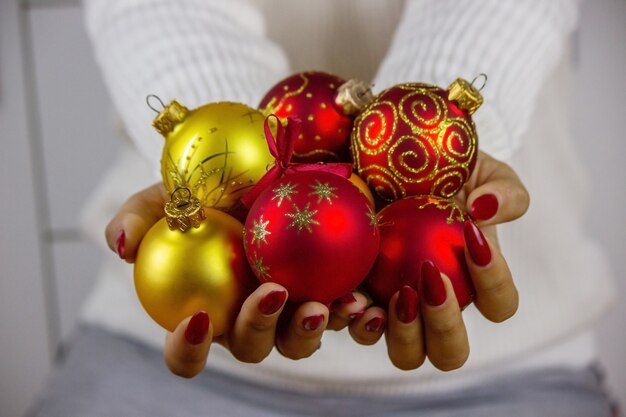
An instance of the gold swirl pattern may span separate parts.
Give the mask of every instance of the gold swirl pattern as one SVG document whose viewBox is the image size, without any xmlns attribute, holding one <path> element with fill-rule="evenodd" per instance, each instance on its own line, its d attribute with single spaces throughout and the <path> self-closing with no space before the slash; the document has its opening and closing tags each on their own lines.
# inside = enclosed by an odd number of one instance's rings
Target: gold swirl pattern
<svg viewBox="0 0 626 417">
<path fill-rule="evenodd" d="M 403 97 L 398 104 L 401 119 L 410 127 L 413 132 L 418 132 L 429 131 L 435 128 L 441 124 L 446 115 L 447 105 L 443 98 L 427 89 L 410 92 Z"/>
<path fill-rule="evenodd" d="M 387 138 L 394 136 L 397 128 L 397 109 L 393 102 L 389 101 L 380 101 L 377 106 L 361 116 L 358 120 L 354 130 L 360 137 L 358 144 L 359 149 L 370 155 L 374 155 L 386 151 L 390 143 Z"/>
<path fill-rule="evenodd" d="M 387 157 L 388 166 L 396 179 L 407 183 L 416 180 L 429 178 L 433 176 L 436 170 L 437 163 L 439 156 L 436 148 L 432 146 L 432 141 L 427 137 L 416 135 L 404 135 L 397 140 L 390 148 Z"/>
<path fill-rule="evenodd" d="M 472 145 L 472 140 L 476 140 L 476 133 L 473 126 L 468 124 L 466 120 L 462 119 L 453 119 L 442 123 L 442 128 L 437 141 L 437 145 L 443 150 L 442 155 L 452 164 L 457 163 L 462 164 L 467 161 L 472 160 L 477 147 Z"/>
<path fill-rule="evenodd" d="M 467 178 L 469 176 L 467 168 L 460 166 L 448 166 L 440 171 L 436 179 L 432 184 L 431 189 L 428 194 L 448 198 L 452 197 L 461 189 Z"/>
<path fill-rule="evenodd" d="M 382 166 L 371 165 L 363 169 L 362 177 L 367 179 L 367 183 L 370 188 L 385 200 L 392 201 L 402 198 L 406 195 L 405 191 L 395 179 L 393 173 Z"/>
<path fill-rule="evenodd" d="M 368 105 L 356 120 L 352 136 L 352 150 L 355 166 L 359 174 L 381 198 L 390 201 L 412 195 L 429 195 L 450 197 L 457 193 L 470 176 L 475 165 L 477 154 L 477 137 L 474 124 L 469 114 L 460 110 L 448 97 L 448 92 L 438 87 L 416 83 L 404 83 L 384 91 Z"/>
</svg>

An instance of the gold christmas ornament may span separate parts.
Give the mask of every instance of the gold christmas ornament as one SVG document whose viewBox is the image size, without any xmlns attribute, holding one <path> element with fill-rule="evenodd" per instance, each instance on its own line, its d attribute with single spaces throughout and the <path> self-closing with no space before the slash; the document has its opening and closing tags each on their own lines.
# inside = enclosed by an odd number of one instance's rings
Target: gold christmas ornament
<svg viewBox="0 0 626 417">
<path fill-rule="evenodd" d="M 199 199 L 202 206 L 228 211 L 238 203 L 241 196 L 262 177 L 274 159 L 269 152 L 264 134 L 263 124 L 265 118 L 262 113 L 244 104 L 231 102 L 210 103 L 191 110 L 174 100 L 162 109 L 153 122 L 153 126 L 165 139 L 161 162 L 161 172 L 166 190 L 171 193 L 178 188 L 188 188 L 195 197 Z"/>
<path fill-rule="evenodd" d="M 204 209 L 206 218 L 196 227 L 187 228 L 185 232 L 178 230 L 170 230 L 167 223 L 172 220 L 164 217 L 150 229 L 143 239 L 139 248 L 134 268 L 134 280 L 136 291 L 142 305 L 149 315 L 160 325 L 171 332 L 184 318 L 202 310 L 207 311 L 214 328 L 214 335 L 218 336 L 228 331 L 244 300 L 253 290 L 258 283 L 248 266 L 243 247 L 243 225 L 228 214 L 212 209 Z"/>
<path fill-rule="evenodd" d="M 188 188 L 178 188 L 172 192 L 170 201 L 166 203 L 164 210 L 165 210 L 167 223 L 170 230 L 178 230 L 184 232 L 191 227 L 198 228 L 205 218 L 204 211 L 198 199 L 193 196 Z"/>
</svg>

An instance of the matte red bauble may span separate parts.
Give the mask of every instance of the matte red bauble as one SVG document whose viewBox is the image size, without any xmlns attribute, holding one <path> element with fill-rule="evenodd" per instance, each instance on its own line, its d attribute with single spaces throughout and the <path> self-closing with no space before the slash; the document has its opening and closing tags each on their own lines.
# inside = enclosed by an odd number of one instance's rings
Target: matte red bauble
<svg viewBox="0 0 626 417">
<path fill-rule="evenodd" d="M 276 181 L 262 192 L 251 207 L 245 226 L 244 245 L 249 263 L 261 282 L 275 282 L 287 288 L 290 301 L 316 301 L 328 303 L 348 293 L 360 284 L 370 270 L 378 253 L 379 243 L 379 233 L 375 215 L 366 196 L 347 179 L 327 172 L 310 171 L 289 174 Z"/>
<path fill-rule="evenodd" d="M 315 71 L 308 71 L 295 74 L 281 81 L 269 90 L 258 106 L 265 115 L 274 114 L 284 121 L 288 117 L 298 119 L 302 122 L 301 130 L 295 145 L 295 151 L 292 158 L 292 162 L 325 162 L 348 161 L 349 157 L 350 134 L 354 117 L 348 114 L 348 110 L 337 103 L 338 89 L 347 81 L 332 74 Z"/>
<path fill-rule="evenodd" d="M 470 115 L 483 103 L 479 91 L 467 82 L 459 79 L 446 90 L 431 85 L 416 83 L 400 84 L 385 90 L 366 106 L 355 121 L 352 137 L 352 153 L 357 172 L 382 199 L 392 201 L 411 195 L 430 195 L 450 197 L 457 193 L 470 176 L 475 165 L 478 151 L 476 130 Z"/>
<path fill-rule="evenodd" d="M 442 273 L 446 274 L 452 282 L 459 305 L 463 308 L 472 302 L 474 291 L 464 255 L 464 222 L 470 218 L 452 201 L 432 196 L 413 196 L 391 203 L 378 213 L 381 239 L 379 256 L 371 272 L 363 284 L 374 301 L 382 306 L 387 306 L 392 295 L 405 285 L 419 289 L 420 269 L 424 261 L 429 260 L 435 263 Z"/>
</svg>

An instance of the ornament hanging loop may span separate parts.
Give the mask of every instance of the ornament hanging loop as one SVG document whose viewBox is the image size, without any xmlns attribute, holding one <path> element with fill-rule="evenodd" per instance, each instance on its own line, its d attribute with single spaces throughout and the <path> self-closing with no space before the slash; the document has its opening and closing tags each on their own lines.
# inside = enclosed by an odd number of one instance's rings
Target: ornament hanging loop
<svg viewBox="0 0 626 417">
<path fill-rule="evenodd" d="M 146 96 L 146 103 L 148 107 L 156 113 L 158 114 L 166 107 L 163 101 L 157 95 L 153 94 L 150 94 Z M 161 107 L 161 109 L 157 109 L 151 102 L 151 100 L 157 100 Z"/>
<path fill-rule="evenodd" d="M 486 74 L 485 73 L 481 73 L 475 77 L 471 82 L 470 84 L 480 92 L 485 87 L 488 80 L 488 78 Z M 475 84 L 478 79 L 482 79 L 483 81 L 481 86 L 480 87 L 476 87 Z"/>
</svg>

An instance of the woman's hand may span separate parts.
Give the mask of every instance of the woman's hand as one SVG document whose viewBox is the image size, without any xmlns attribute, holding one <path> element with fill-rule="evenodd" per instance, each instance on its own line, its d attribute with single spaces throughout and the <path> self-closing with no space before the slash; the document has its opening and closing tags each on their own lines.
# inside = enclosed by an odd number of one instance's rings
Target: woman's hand
<svg viewBox="0 0 626 417">
<path fill-rule="evenodd" d="M 382 329 L 373 329 L 367 325 L 374 316 L 383 321 L 387 321 L 386 338 L 390 360 L 399 369 L 414 369 L 420 366 L 427 356 L 434 366 L 442 370 L 451 370 L 461 367 L 469 356 L 469 344 L 460 309 L 449 279 L 431 262 L 425 262 L 421 269 L 421 286 L 419 293 L 407 286 L 398 291 L 391 299 L 386 313 L 378 307 L 365 308 L 361 317 L 344 324 L 349 326 L 352 337 L 361 344 L 373 344 L 384 334 Z M 478 227 L 468 221 L 465 226 L 466 259 L 476 293 L 475 304 L 484 317 L 495 322 L 505 321 L 516 312 L 518 305 L 518 295 L 508 266 L 499 249 L 495 225 L 517 219 L 525 213 L 529 205 L 529 195 L 514 171 L 507 165 L 480 152 L 475 170 L 467 183 L 457 196 L 458 202 L 472 215 Z"/>
<path fill-rule="evenodd" d="M 185 377 L 193 377 L 204 368 L 211 344 L 215 341 L 227 347 L 236 358 L 245 362 L 260 362 L 269 354 L 275 345 L 283 355 L 293 359 L 308 357 L 318 349 L 322 334 L 328 321 L 329 311 L 325 305 L 315 302 L 309 302 L 296 306 L 288 306 L 291 310 L 281 318 L 280 327 L 278 319 L 285 308 L 288 295 L 286 289 L 275 283 L 263 283 L 244 302 L 232 328 L 227 334 L 214 338 L 210 318 L 205 312 L 201 311 L 183 320 L 172 333 L 167 333 L 164 351 L 165 362 L 173 373 Z M 109 247 L 127 262 L 133 263 L 141 240 L 154 223 L 163 217 L 163 208 L 168 194 L 161 184 L 156 184 L 130 197 L 105 229 L 105 234 Z"/>
</svg>

